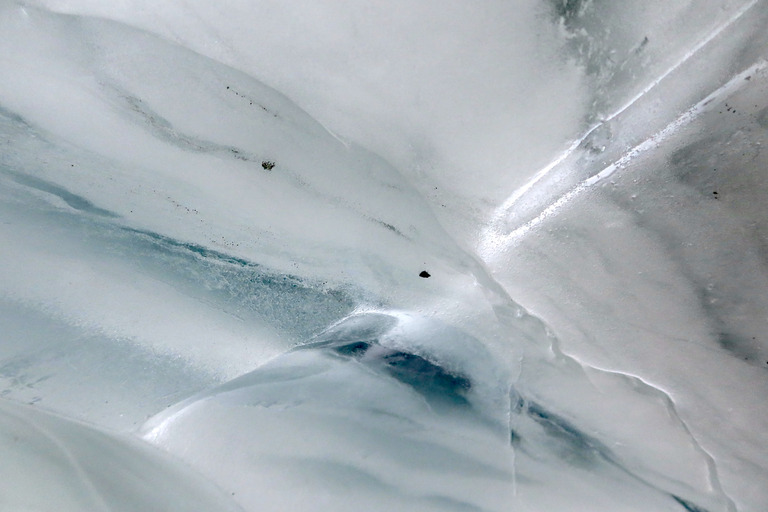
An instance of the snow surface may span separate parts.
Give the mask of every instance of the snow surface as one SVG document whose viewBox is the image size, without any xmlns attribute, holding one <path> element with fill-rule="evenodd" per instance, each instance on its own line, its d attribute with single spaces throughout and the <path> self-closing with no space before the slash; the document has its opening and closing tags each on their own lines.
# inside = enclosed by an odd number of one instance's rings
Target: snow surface
<svg viewBox="0 0 768 512">
<path fill-rule="evenodd" d="M 763 512 L 768 506 L 768 266 L 768 1 L 629 1 L 569 0 L 347 2 L 178 1 L 0 0 L 0 510 L 391 510 Z"/>
</svg>

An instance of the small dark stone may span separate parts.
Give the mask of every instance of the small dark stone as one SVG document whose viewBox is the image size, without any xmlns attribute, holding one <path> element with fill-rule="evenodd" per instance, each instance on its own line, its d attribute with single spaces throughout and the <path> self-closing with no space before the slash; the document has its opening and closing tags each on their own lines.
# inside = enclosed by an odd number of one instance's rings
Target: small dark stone
<svg viewBox="0 0 768 512">
<path fill-rule="evenodd" d="M 262 165 L 263 169 L 267 170 L 271 170 L 275 167 L 275 163 L 271 161 L 262 161 Z"/>
<path fill-rule="evenodd" d="M 427 271 L 423 271 L 418 275 L 423 278 L 427 278 L 431 277 L 431 273 L 430 275 Z"/>
</svg>

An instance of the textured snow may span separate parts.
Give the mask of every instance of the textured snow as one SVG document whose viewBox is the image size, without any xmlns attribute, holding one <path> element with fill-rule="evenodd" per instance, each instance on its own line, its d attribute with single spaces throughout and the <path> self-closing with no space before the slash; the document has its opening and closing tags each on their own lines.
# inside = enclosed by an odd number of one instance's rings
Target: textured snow
<svg viewBox="0 0 768 512">
<path fill-rule="evenodd" d="M 393 510 L 762 512 L 768 503 L 768 343 L 767 255 L 768 5 L 764 0 L 629 1 L 399 1 L 368 5 L 342 1 L 257 2 L 34 0 L 0 0 L 0 509 L 4 510 Z"/>
</svg>

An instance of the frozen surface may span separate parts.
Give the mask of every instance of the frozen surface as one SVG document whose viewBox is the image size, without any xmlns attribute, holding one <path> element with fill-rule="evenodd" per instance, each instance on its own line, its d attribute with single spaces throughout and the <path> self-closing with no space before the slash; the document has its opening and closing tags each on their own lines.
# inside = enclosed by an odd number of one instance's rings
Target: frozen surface
<svg viewBox="0 0 768 512">
<path fill-rule="evenodd" d="M 636 446 L 606 445 L 589 430 L 584 431 L 537 400 L 533 391 L 509 386 L 510 377 L 471 335 L 419 317 L 396 312 L 358 314 L 346 319 L 298 349 L 278 357 L 253 372 L 191 398 L 157 415 L 142 428 L 144 438 L 180 456 L 227 490 L 247 509 L 346 510 L 554 510 L 680 510 L 680 506 L 724 508 L 723 496 L 707 490 L 707 460 L 676 417 L 656 413 L 653 422 L 659 437 L 655 454 L 640 453 Z M 617 389 L 629 387 L 643 399 L 632 405 L 650 418 L 656 407 L 670 413 L 663 397 L 638 383 L 608 378 L 603 381 Z M 674 462 L 659 464 L 657 458 L 674 454 Z M 581 376 L 562 367 L 576 381 Z"/>
<path fill-rule="evenodd" d="M 221 491 L 180 463 L 131 438 L 106 434 L 90 427 L 43 412 L 27 405 L 19 405 L 3 400 L 0 404 L 0 447 L 3 457 L 0 473 L 3 483 L 0 505 L 3 510 L 14 511 L 56 510 L 70 512 L 84 511 L 173 511 L 202 510 L 234 512 L 241 510 Z"/>
<path fill-rule="evenodd" d="M 344 1 L 253 2 L 36 0 L 22 3 L 0 0 L 0 473 L 0 497 L 11 510 L 187 510 L 189 500 L 210 510 L 330 510 L 391 510 L 763 512 L 768 506 L 768 255 L 768 4 L 762 0 L 608 1 L 396 1 L 366 6 Z M 51 494 L 33 492 L 44 481 Z"/>
</svg>

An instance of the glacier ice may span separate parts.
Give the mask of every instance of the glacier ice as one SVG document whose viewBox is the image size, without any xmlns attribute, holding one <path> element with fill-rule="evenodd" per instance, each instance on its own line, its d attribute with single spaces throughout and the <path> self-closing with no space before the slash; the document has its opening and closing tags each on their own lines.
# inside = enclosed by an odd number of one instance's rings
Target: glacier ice
<svg viewBox="0 0 768 512">
<path fill-rule="evenodd" d="M 176 461 L 129 436 L 118 436 L 41 411 L 34 407 L 2 400 L 0 404 L 0 427 L 3 456 L 0 472 L 3 481 L 0 508 L 10 511 L 60 510 L 65 511 L 119 511 L 156 510 L 179 511 L 197 509 L 235 512 L 241 509 L 229 501 L 216 487 Z"/>
<path fill-rule="evenodd" d="M 143 438 L 177 455 L 234 495 L 246 509 L 265 502 L 296 510 L 392 510 L 536 510 L 542 508 L 633 510 L 644 508 L 673 511 L 680 503 L 725 505 L 714 497 L 695 493 L 695 479 L 677 468 L 665 468 L 631 449 L 613 449 L 535 400 L 532 390 L 518 390 L 476 338 L 452 328 L 400 312 L 355 314 L 330 328 L 309 343 L 276 358 L 252 372 L 190 398 L 154 416 L 142 427 Z M 656 417 L 655 427 L 678 459 L 693 467 L 707 462 L 687 440 L 679 422 Z M 649 390 L 636 386 L 646 400 L 659 401 Z"/>
<path fill-rule="evenodd" d="M 768 503 L 767 323 L 766 204 L 768 121 L 768 6 L 764 0 L 628 1 L 494 0 L 479 6 L 456 0 L 357 5 L 339 0 L 319 2 L 101 2 L 86 0 L 0 0 L 0 473 L 0 508 L 13 510 L 441 510 L 761 512 Z"/>
</svg>

